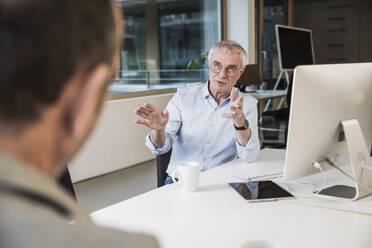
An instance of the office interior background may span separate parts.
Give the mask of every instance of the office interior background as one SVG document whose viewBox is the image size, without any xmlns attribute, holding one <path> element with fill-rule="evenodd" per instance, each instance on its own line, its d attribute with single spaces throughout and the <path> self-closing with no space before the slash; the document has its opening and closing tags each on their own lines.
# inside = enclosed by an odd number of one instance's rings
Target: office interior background
<svg viewBox="0 0 372 248">
<path fill-rule="evenodd" d="M 186 65 L 193 59 L 202 57 L 214 43 L 222 39 L 230 39 L 241 43 L 248 52 L 248 64 L 260 64 L 263 79 L 268 89 L 272 88 L 279 73 L 278 55 L 274 27 L 275 23 L 311 29 L 312 31 L 316 64 L 363 62 L 372 61 L 372 1 L 366 0 L 123 0 L 118 2 L 122 8 L 125 28 L 120 55 L 121 61 L 120 69 L 109 88 L 108 94 L 102 114 L 95 130 L 81 151 L 69 165 L 70 172 L 76 187 L 84 189 L 84 193 L 93 195 L 97 188 L 91 185 L 103 175 L 120 171 L 125 174 L 128 168 L 137 168 L 142 162 L 149 165 L 140 169 L 142 176 L 137 173 L 129 175 L 133 184 L 149 184 L 148 190 L 155 186 L 156 176 L 154 157 L 144 145 L 147 128 L 135 124 L 134 108 L 148 101 L 163 109 L 174 93 L 176 88 L 183 85 L 204 80 L 208 78 L 208 69 L 206 64 L 199 69 L 189 70 Z M 119 197 L 112 201 L 125 200 Z M 284 81 L 280 87 L 286 87 Z M 119 190 L 126 191 L 125 186 Z"/>
</svg>

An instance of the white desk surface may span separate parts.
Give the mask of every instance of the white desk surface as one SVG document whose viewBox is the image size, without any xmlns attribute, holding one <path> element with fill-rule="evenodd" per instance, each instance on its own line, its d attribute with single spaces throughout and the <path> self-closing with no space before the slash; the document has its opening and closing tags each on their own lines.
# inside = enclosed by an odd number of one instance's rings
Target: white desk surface
<svg viewBox="0 0 372 248">
<path fill-rule="evenodd" d="M 270 98 L 284 96 L 288 93 L 287 92 L 286 90 L 258 90 L 254 92 L 246 93 L 254 97 L 259 99 L 262 98 Z"/>
<path fill-rule="evenodd" d="M 137 231 L 150 233 L 156 236 L 163 247 L 250 247 L 243 244 L 255 241 L 269 242 L 266 247 L 372 247 L 372 197 L 368 197 L 353 203 L 334 202 L 329 200 L 307 198 L 272 202 L 248 203 L 226 183 L 233 181 L 241 162 L 234 161 L 201 173 L 199 191 L 189 194 L 179 193 L 179 184 L 173 184 L 162 187 L 94 212 L 90 215 L 97 224 L 130 231 Z M 284 152 L 280 150 L 264 149 L 261 153 L 257 163 L 266 163 L 284 161 Z"/>
</svg>

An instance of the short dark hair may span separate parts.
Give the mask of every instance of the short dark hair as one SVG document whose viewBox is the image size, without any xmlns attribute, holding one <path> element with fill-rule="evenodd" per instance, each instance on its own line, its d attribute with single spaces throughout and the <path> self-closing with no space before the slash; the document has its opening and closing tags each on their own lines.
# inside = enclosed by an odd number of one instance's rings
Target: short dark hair
<svg viewBox="0 0 372 248">
<path fill-rule="evenodd" d="M 0 121 L 7 124 L 18 124 L 30 121 L 37 120 L 43 107 L 51 105 L 56 102 L 67 82 L 79 69 L 89 70 L 101 63 L 112 64 L 115 48 L 115 22 L 111 0 L 0 0 Z"/>
</svg>

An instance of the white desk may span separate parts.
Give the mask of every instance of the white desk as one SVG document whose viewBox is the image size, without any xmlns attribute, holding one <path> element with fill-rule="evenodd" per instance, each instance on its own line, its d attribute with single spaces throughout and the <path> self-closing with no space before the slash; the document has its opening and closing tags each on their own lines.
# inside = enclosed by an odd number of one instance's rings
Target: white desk
<svg viewBox="0 0 372 248">
<path fill-rule="evenodd" d="M 353 203 L 341 203 L 314 199 L 284 200 L 275 202 L 247 203 L 241 196 L 228 186 L 226 182 L 235 181 L 232 177 L 237 171 L 237 162 L 230 162 L 225 165 L 207 171 L 201 174 L 199 191 L 191 194 L 180 194 L 178 184 L 168 185 L 92 213 L 93 220 L 98 224 L 131 231 L 138 231 L 151 233 L 158 237 L 162 247 L 241 247 L 245 242 L 255 240 L 270 241 L 273 247 L 372 247 L 372 196 Z M 284 153 L 279 150 L 263 150 L 258 163 L 266 163 L 270 160 L 273 161 L 284 160 Z"/>
<path fill-rule="evenodd" d="M 264 103 L 268 100 L 272 100 L 276 98 L 281 98 L 286 96 L 287 95 L 287 91 L 285 90 L 258 90 L 255 92 L 250 93 L 246 93 L 244 94 L 248 94 L 258 100 L 258 119 L 261 120 L 261 117 L 264 110 Z M 278 108 L 280 108 L 281 107 L 279 103 Z"/>
</svg>

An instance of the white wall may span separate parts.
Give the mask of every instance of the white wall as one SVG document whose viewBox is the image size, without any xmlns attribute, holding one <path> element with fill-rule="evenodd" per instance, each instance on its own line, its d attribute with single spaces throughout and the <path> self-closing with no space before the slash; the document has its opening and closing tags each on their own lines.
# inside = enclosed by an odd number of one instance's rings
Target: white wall
<svg viewBox="0 0 372 248">
<path fill-rule="evenodd" d="M 70 174 L 73 182 L 79 181 L 114 171 L 155 158 L 153 154 L 145 147 L 145 137 L 148 132 L 148 128 L 134 123 L 136 116 L 134 112 L 137 106 L 143 105 L 145 102 L 149 102 L 161 109 L 165 107 L 173 94 L 165 94 L 152 96 L 108 101 L 105 104 L 99 120 L 93 132 L 78 154 L 69 165 Z"/>
<path fill-rule="evenodd" d="M 248 63 L 251 64 L 255 63 L 255 0 L 227 0 L 226 4 L 227 22 L 227 39 L 232 40 L 238 42 L 247 50 L 248 54 Z"/>
</svg>

